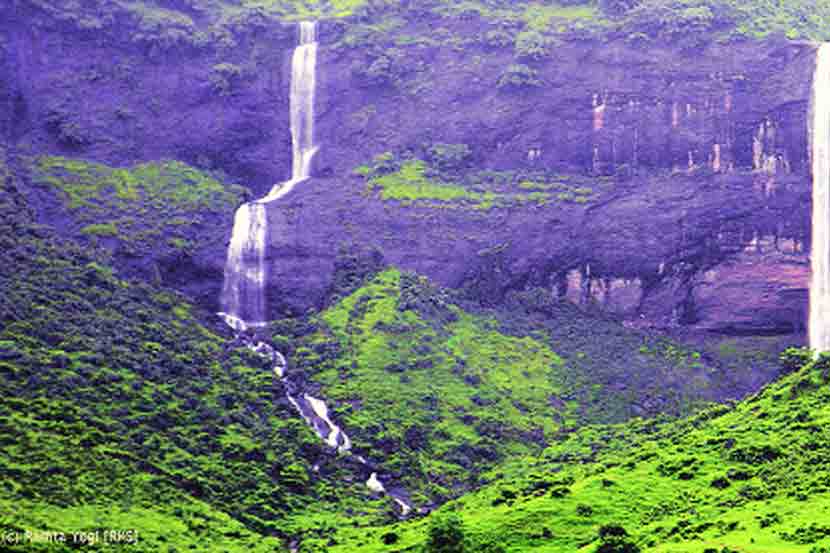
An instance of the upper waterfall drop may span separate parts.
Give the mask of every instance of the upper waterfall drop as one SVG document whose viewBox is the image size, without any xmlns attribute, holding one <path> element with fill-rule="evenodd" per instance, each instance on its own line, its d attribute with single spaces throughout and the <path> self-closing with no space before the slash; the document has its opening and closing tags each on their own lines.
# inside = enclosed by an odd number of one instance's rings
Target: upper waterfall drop
<svg viewBox="0 0 830 553">
<path fill-rule="evenodd" d="M 830 43 L 824 43 L 818 49 L 813 83 L 811 144 L 813 184 L 812 199 L 812 220 L 811 274 L 809 315 L 809 347 L 817 352 L 830 351 Z"/>
<path fill-rule="evenodd" d="M 314 141 L 314 126 L 316 79 L 316 70 L 318 46 L 316 22 L 301 22 L 299 26 L 299 43 L 293 52 L 290 97 L 290 125 L 292 140 L 292 174 L 290 180 L 276 184 L 260 202 L 269 202 L 277 200 L 292 190 L 295 185 L 310 177 L 313 158 L 318 149 Z"/>
<path fill-rule="evenodd" d="M 301 180 L 310 176 L 311 164 L 312 159 L 317 149 L 314 143 L 314 107 L 316 84 L 316 65 L 318 44 L 317 39 L 317 22 L 301 22 L 300 27 L 300 42 L 293 55 L 292 65 L 291 98 L 291 124 L 293 155 L 292 160 L 292 180 Z"/>
</svg>

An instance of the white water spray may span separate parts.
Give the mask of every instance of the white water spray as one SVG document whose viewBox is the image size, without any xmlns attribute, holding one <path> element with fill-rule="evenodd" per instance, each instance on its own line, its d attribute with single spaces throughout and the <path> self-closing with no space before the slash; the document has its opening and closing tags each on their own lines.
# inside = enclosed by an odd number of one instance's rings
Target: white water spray
<svg viewBox="0 0 830 553">
<path fill-rule="evenodd" d="M 818 50 L 813 84 L 811 144 L 813 181 L 812 204 L 812 233 L 810 298 L 809 319 L 809 347 L 817 352 L 830 351 L 830 44 L 822 44 Z"/>
<path fill-rule="evenodd" d="M 381 481 L 379 480 L 376 472 L 372 472 L 369 478 L 366 482 L 366 486 L 374 493 L 385 494 L 390 496 L 400 508 L 403 516 L 405 516 L 411 512 L 411 507 L 406 502 L 392 494 L 389 493 Z"/>
<path fill-rule="evenodd" d="M 233 229 L 227 255 L 221 299 L 223 312 L 219 313 L 231 327 L 238 331 L 243 331 L 250 327 L 263 325 L 265 320 L 265 311 L 264 288 L 266 280 L 264 257 L 264 248 L 266 237 L 266 213 L 263 205 L 256 203 L 242 204 L 236 212 Z"/>
</svg>

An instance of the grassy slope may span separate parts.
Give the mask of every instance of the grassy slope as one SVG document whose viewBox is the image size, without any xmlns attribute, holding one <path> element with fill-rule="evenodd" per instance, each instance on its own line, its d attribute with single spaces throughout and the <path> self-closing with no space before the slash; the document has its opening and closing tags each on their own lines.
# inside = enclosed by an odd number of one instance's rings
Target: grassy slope
<svg viewBox="0 0 830 553">
<path fill-rule="evenodd" d="M 589 420 L 609 422 L 629 417 L 633 404 L 663 396 L 662 412 L 687 412 L 699 402 L 707 387 L 706 366 L 690 353 L 666 341 L 625 329 L 617 323 L 587 315 L 568 305 L 559 305 L 546 320 L 536 319 L 516 305 L 510 317 L 501 312 L 466 312 L 423 278 L 389 269 L 320 315 L 313 330 L 296 342 L 291 360 L 317 382 L 358 449 L 379 461 L 409 489 L 418 505 L 441 501 L 492 477 L 493 468 L 510 459 L 537 452 L 563 429 L 571 429 Z M 666 348 L 672 348 L 672 356 L 665 355 Z"/>
<path fill-rule="evenodd" d="M 207 246 L 225 243 L 227 229 L 215 224 L 216 220 L 223 219 L 230 225 L 233 211 L 242 201 L 245 191 L 241 186 L 226 186 L 210 176 L 181 162 L 171 160 L 141 164 L 130 168 L 122 169 L 76 159 L 53 156 L 40 156 L 30 161 L 32 186 L 53 193 L 73 219 L 74 227 L 63 231 L 78 238 L 85 237 L 94 243 L 101 239 L 114 238 L 119 241 L 121 253 L 133 255 L 152 253 L 158 256 L 193 251 Z"/>
<path fill-rule="evenodd" d="M 634 421 L 623 425 L 586 427 L 537 456 L 509 466 L 500 481 L 445 506 L 440 510 L 460 513 L 472 552 L 482 550 L 483 544 L 500 543 L 511 553 L 593 551 L 598 543 L 598 527 L 611 524 L 622 525 L 645 552 L 678 553 L 737 551 L 748 553 L 806 553 L 830 544 L 830 429 L 828 369 L 808 367 L 779 381 L 735 407 L 715 407 L 687 420 L 665 423 Z M 393 527 L 344 531 L 335 551 L 411 551 L 424 541 L 429 519 Z M 394 547 L 381 544 L 381 536 L 392 532 L 399 538 Z"/>
<path fill-rule="evenodd" d="M 206 317 L 176 294 L 136 282 L 121 281 L 108 266 L 105 252 L 56 238 L 46 229 L 36 226 L 5 165 L 0 158 L 0 392 L 0 475 L 0 524 L 6 529 L 90 530 L 109 527 L 138 530 L 142 537 L 140 551 L 157 551 L 162 547 L 207 550 L 280 550 L 281 542 L 263 535 L 325 534 L 347 512 L 379 521 L 388 506 L 384 501 L 371 502 L 359 479 L 352 486 L 341 482 L 353 477 L 322 450 L 319 440 L 283 400 L 282 390 L 262 361 L 201 323 Z M 326 478 L 315 475 L 312 466 L 319 465 Z M 31 551 L 30 543 L 15 550 Z"/>
</svg>

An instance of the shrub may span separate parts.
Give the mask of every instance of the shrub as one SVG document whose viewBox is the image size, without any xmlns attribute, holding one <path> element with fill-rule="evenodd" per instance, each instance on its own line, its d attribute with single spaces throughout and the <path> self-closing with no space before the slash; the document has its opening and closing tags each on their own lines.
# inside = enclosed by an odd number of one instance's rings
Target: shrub
<svg viewBox="0 0 830 553">
<path fill-rule="evenodd" d="M 403 51 L 395 48 L 390 48 L 374 58 L 366 68 L 358 62 L 351 69 L 354 76 L 372 86 L 397 86 L 406 66 L 406 56 Z"/>
<path fill-rule="evenodd" d="M 484 34 L 482 42 L 486 46 L 492 48 L 503 48 L 509 46 L 513 41 L 513 36 L 506 31 L 499 29 L 491 30 Z"/>
<path fill-rule="evenodd" d="M 813 366 L 814 369 L 822 371 L 822 373 L 827 374 L 830 369 L 830 352 L 821 352 L 816 359 Z"/>
<path fill-rule="evenodd" d="M 118 235 L 118 229 L 116 223 L 101 223 L 99 224 L 91 224 L 86 226 L 81 229 L 81 233 L 88 236 L 106 236 L 110 237 Z"/>
<path fill-rule="evenodd" d="M 517 34 L 515 45 L 515 52 L 518 59 L 526 59 L 537 60 L 547 56 L 549 43 L 547 39 L 538 31 L 525 31 Z"/>
<path fill-rule="evenodd" d="M 610 524 L 601 526 L 598 533 L 600 540 L 605 540 L 615 538 L 620 538 L 629 536 L 627 532 L 622 526 L 614 524 Z"/>
<path fill-rule="evenodd" d="M 464 553 L 464 534 L 461 518 L 455 513 L 442 513 L 433 516 L 429 527 L 426 551 L 429 553 Z"/>
<path fill-rule="evenodd" d="M 601 526 L 598 533 L 601 543 L 594 552 L 597 553 L 639 553 L 640 549 L 636 544 L 629 540 L 627 531 L 622 526 L 614 524 Z"/>
<path fill-rule="evenodd" d="M 369 79 L 372 83 L 381 85 L 394 83 L 395 78 L 392 61 L 388 56 L 382 55 L 374 60 L 365 71 L 365 77 Z"/>
<path fill-rule="evenodd" d="M 227 96 L 231 94 L 242 76 L 242 69 L 237 65 L 229 63 L 222 63 L 213 65 L 209 78 L 214 91 L 221 96 Z"/>
<path fill-rule="evenodd" d="M 515 88 L 538 87 L 542 84 L 538 77 L 538 72 L 529 66 L 522 64 L 512 64 L 507 67 L 505 71 L 498 79 L 497 86 L 502 89 Z"/>
<path fill-rule="evenodd" d="M 471 155 L 471 149 L 465 144 L 454 144 L 438 143 L 429 148 L 427 154 L 430 162 L 441 171 L 454 171 L 463 168 Z"/>
<path fill-rule="evenodd" d="M 683 39 L 686 46 L 695 46 L 717 28 L 733 25 L 736 17 L 732 8 L 722 3 L 708 0 L 646 0 L 628 12 L 625 24 L 628 33 L 640 33 L 647 36 L 675 40 Z"/>
<path fill-rule="evenodd" d="M 623 15 L 624 14 L 638 5 L 641 0 L 599 0 L 599 6 L 601 11 L 608 15 L 615 16 Z"/>
<path fill-rule="evenodd" d="M 804 366 L 812 360 L 812 352 L 806 348 L 799 348 L 791 347 L 784 350 L 779 356 L 779 361 L 783 368 L 785 373 L 795 372 Z"/>
<path fill-rule="evenodd" d="M 753 444 L 745 447 L 738 447 L 731 451 L 729 455 L 729 460 L 755 465 L 773 461 L 783 454 L 778 447 L 770 444 L 765 444 L 757 445 Z"/>
<path fill-rule="evenodd" d="M 724 489 L 732 485 L 728 478 L 722 477 L 718 477 L 713 480 L 710 485 L 714 488 L 719 489 Z"/>
</svg>

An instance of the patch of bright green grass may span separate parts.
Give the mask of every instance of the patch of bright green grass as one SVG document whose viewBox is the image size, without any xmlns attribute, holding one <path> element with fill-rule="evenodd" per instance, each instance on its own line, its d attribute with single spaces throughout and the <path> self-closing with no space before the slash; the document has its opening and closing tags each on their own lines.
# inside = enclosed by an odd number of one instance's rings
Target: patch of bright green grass
<svg viewBox="0 0 830 553">
<path fill-rule="evenodd" d="M 440 183 L 434 181 L 425 176 L 426 164 L 420 160 L 411 160 L 403 163 L 398 171 L 374 178 L 370 182 L 371 187 L 380 189 L 380 197 L 385 200 L 400 200 L 407 201 L 428 199 L 441 201 L 464 200 L 477 201 L 482 199 L 482 194 L 471 192 L 460 186 Z"/>
<path fill-rule="evenodd" d="M 353 174 L 367 179 L 369 191 L 378 190 L 381 199 L 398 201 L 402 204 L 444 209 L 470 208 L 476 210 L 486 210 L 523 204 L 532 204 L 543 206 L 564 202 L 579 204 L 586 204 L 598 199 L 601 194 L 585 183 L 597 184 L 582 176 L 572 180 L 566 175 L 546 176 L 542 174 L 532 178 L 521 178 L 523 174 L 512 172 L 477 171 L 462 171 L 461 174 L 439 170 L 420 159 L 399 159 L 391 152 L 386 152 L 375 157 L 372 163 L 359 166 L 353 170 Z M 464 184 L 453 184 L 453 180 Z"/>
<path fill-rule="evenodd" d="M 53 156 L 40 156 L 30 161 L 33 186 L 50 189 L 61 199 L 69 215 L 77 222 L 79 234 L 83 236 L 105 236 L 118 238 L 126 249 L 139 253 L 157 250 L 160 244 L 179 251 L 198 248 L 210 243 L 224 240 L 225 230 L 220 224 L 199 229 L 207 212 L 219 213 L 229 223 L 235 208 L 241 201 L 244 190 L 236 185 L 224 185 L 211 176 L 179 161 L 168 160 L 141 164 L 128 168 L 116 168 L 84 160 Z"/>
</svg>

